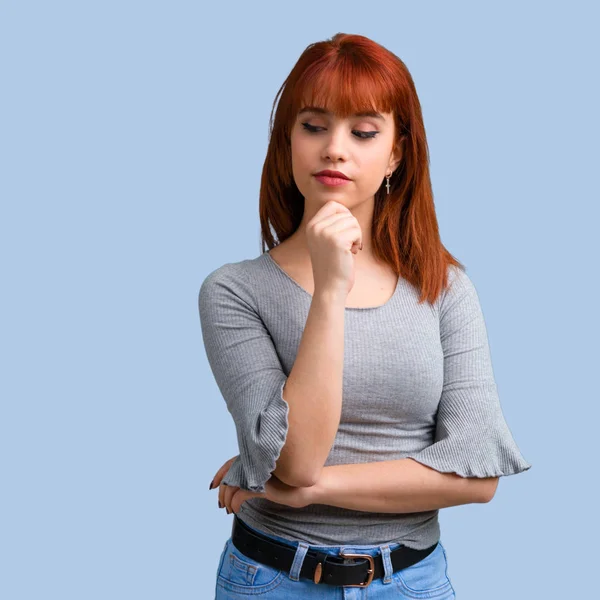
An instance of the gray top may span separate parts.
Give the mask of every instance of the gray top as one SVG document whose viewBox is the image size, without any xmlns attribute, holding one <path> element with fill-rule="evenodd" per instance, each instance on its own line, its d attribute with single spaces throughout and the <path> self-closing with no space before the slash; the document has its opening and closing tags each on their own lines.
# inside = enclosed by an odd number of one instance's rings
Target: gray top
<svg viewBox="0 0 600 600">
<path fill-rule="evenodd" d="M 411 458 L 441 472 L 454 472 L 464 477 L 490 477 L 517 474 L 532 467 L 523 459 L 503 416 L 493 373 L 486 329 L 476 289 L 464 270 L 451 266 L 448 275 L 450 285 L 433 304 L 418 304 L 418 290 L 401 276 L 392 297 L 380 307 L 345 307 L 343 397 L 340 425 L 325 465 L 374 462 Z M 235 424 L 240 453 L 222 481 L 226 484 L 263 493 L 287 435 L 288 407 L 281 392 L 295 359 L 313 297 L 293 279 L 266 252 L 255 258 L 226 264 L 209 273 L 201 285 L 198 299 L 203 340 L 208 361 Z M 376 513 L 315 504 L 299 509 L 253 497 L 243 503 L 238 516 L 257 529 L 292 540 L 302 539 L 313 545 L 402 543 L 413 548 L 426 548 L 440 540 L 438 510 L 409 513 Z"/>
</svg>

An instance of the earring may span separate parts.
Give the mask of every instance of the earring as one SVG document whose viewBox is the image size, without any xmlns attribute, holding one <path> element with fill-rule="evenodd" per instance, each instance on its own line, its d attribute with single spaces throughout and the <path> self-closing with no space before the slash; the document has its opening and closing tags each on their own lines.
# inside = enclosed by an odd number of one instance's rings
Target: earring
<svg viewBox="0 0 600 600">
<path fill-rule="evenodd" d="M 392 174 L 391 171 L 389 175 L 386 174 L 386 177 L 387 181 L 386 183 L 387 193 L 389 196 L 390 190 L 390 185 L 389 181 Z"/>
</svg>

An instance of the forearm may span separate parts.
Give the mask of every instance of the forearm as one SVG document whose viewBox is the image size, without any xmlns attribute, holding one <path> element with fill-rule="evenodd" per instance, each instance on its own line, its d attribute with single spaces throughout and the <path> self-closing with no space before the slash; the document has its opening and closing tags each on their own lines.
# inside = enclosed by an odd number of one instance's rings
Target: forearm
<svg viewBox="0 0 600 600">
<path fill-rule="evenodd" d="M 497 482 L 497 478 L 480 479 L 476 478 L 464 478 L 454 473 L 441 473 L 411 459 L 328 466 L 324 467 L 318 480 L 312 489 L 311 503 L 328 505 L 362 511 L 388 513 L 406 513 L 426 511 L 464 504 L 488 501 Z"/>
<path fill-rule="evenodd" d="M 341 415 L 344 354 L 344 315 L 345 299 L 341 294 L 316 292 L 313 298 L 295 360 L 283 391 L 283 397 L 289 406 L 287 437 L 274 473 L 281 480 L 291 485 L 312 485 L 323 467 L 335 439 Z"/>
</svg>

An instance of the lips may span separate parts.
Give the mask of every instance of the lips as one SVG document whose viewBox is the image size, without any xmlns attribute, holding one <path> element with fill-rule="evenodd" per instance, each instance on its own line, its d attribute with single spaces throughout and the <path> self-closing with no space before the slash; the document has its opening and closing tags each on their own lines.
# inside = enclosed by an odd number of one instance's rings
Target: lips
<svg viewBox="0 0 600 600">
<path fill-rule="evenodd" d="M 316 176 L 325 176 L 334 178 L 338 178 L 348 180 L 351 179 L 348 177 L 343 173 L 339 171 L 328 170 L 324 170 L 314 174 Z"/>
</svg>

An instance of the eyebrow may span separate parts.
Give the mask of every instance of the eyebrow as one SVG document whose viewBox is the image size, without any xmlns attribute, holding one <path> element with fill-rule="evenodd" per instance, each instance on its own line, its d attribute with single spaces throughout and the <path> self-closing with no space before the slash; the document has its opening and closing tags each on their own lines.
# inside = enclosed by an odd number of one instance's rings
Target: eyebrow
<svg viewBox="0 0 600 600">
<path fill-rule="evenodd" d="M 331 115 L 331 112 L 324 109 L 320 107 L 312 106 L 305 106 L 298 112 L 298 116 L 304 113 L 310 112 L 327 115 Z M 378 112 L 368 111 L 363 111 L 354 114 L 353 116 L 358 117 L 370 117 L 379 119 L 385 122 L 385 117 Z"/>
</svg>

